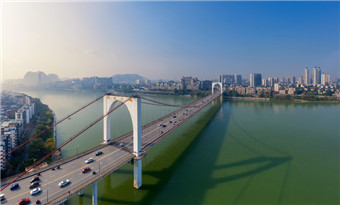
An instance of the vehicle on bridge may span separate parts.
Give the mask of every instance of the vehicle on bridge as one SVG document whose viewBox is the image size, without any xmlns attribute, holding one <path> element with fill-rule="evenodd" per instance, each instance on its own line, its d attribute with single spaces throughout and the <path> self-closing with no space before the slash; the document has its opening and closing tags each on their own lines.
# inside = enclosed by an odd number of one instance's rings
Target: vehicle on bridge
<svg viewBox="0 0 340 205">
<path fill-rule="evenodd" d="M 89 167 L 87 167 L 81 170 L 81 171 L 83 174 L 88 172 L 92 169 Z"/>
<path fill-rule="evenodd" d="M 40 189 L 39 187 L 34 189 L 30 192 L 30 196 L 31 194 L 32 196 L 41 192 L 41 188 Z"/>
<path fill-rule="evenodd" d="M 38 177 L 34 177 L 31 181 L 31 183 L 36 182 L 34 181 L 39 181 L 41 179 Z"/>
<path fill-rule="evenodd" d="M 71 180 L 67 179 L 62 181 L 58 184 L 60 186 L 58 187 L 63 187 L 69 184 L 71 182 L 69 181 Z"/>
<path fill-rule="evenodd" d="M 31 201 L 30 200 L 29 198 L 23 198 L 25 199 L 21 199 L 19 202 L 19 205 L 22 205 L 27 204 Z"/>
<path fill-rule="evenodd" d="M 39 182 L 35 182 L 31 183 L 32 184 L 28 187 L 31 189 L 33 189 L 39 186 L 40 185 Z"/>
<path fill-rule="evenodd" d="M 92 158 L 90 158 L 86 160 L 85 163 L 88 164 L 94 161 Z"/>
<path fill-rule="evenodd" d="M 95 156 L 98 156 L 104 153 L 101 151 L 99 151 L 95 153 Z"/>
<path fill-rule="evenodd" d="M 0 201 L 6 200 L 5 199 L 5 195 L 4 194 L 0 194 Z"/>
<path fill-rule="evenodd" d="M 19 184 L 18 183 L 14 183 L 16 184 L 11 185 L 10 190 L 12 191 L 18 188 L 19 188 Z"/>
</svg>

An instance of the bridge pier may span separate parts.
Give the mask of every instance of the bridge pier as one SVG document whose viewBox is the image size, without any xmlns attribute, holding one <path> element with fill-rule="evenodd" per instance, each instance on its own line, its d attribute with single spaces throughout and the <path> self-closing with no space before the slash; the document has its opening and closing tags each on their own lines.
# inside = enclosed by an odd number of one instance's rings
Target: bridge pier
<svg viewBox="0 0 340 205">
<path fill-rule="evenodd" d="M 142 185 L 142 159 L 134 159 L 134 188 L 139 189 Z"/>
<path fill-rule="evenodd" d="M 98 181 L 97 181 L 93 184 L 92 191 L 92 205 L 97 205 L 97 185 Z"/>
</svg>

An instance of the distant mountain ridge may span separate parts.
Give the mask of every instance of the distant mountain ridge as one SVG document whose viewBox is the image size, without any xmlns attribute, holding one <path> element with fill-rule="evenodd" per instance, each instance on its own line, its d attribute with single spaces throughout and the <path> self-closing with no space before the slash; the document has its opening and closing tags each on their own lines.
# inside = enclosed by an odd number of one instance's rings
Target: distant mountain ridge
<svg viewBox="0 0 340 205">
<path fill-rule="evenodd" d="M 30 71 L 26 73 L 22 81 L 23 84 L 28 85 L 40 85 L 46 83 L 55 81 L 59 81 L 61 79 L 55 74 L 50 74 L 46 75 L 45 73 L 41 71 L 33 72 Z"/>
<path fill-rule="evenodd" d="M 147 79 L 137 74 L 117 74 L 112 76 L 112 82 L 115 83 L 135 83 L 137 79 L 138 80 L 145 80 Z"/>
</svg>

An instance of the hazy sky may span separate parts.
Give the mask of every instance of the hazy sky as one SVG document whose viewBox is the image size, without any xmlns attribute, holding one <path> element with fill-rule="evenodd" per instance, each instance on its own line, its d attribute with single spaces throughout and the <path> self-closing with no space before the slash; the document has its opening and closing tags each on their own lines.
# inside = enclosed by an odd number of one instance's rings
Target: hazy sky
<svg viewBox="0 0 340 205">
<path fill-rule="evenodd" d="M 183 76 L 195 76 L 201 79 L 217 78 L 219 74 L 232 74 L 237 73 L 249 78 L 249 73 L 256 72 L 261 73 L 265 77 L 273 76 L 302 75 L 304 67 L 320 66 L 323 71 L 331 74 L 333 78 L 339 76 L 340 42 L 340 2 L 104 2 L 98 3 L 90 2 L 36 3 L 8 3 L 3 3 L 2 14 L 2 45 L 3 56 L 2 69 L 3 79 L 22 78 L 27 71 L 43 71 L 48 74 L 54 73 L 62 77 L 110 76 L 123 73 L 136 73 L 151 79 L 178 79 Z"/>
</svg>

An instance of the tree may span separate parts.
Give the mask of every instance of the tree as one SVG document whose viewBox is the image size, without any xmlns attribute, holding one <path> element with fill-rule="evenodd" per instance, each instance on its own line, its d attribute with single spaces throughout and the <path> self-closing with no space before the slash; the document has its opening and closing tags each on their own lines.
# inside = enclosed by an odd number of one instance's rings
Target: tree
<svg viewBox="0 0 340 205">
<path fill-rule="evenodd" d="M 49 128 L 50 127 L 41 123 L 40 123 L 35 127 L 34 134 L 35 135 L 36 135 L 40 133 Z M 52 135 L 53 137 L 53 130 L 51 129 L 41 134 L 40 137 L 44 140 L 45 140 L 51 137 Z"/>
<path fill-rule="evenodd" d="M 42 138 L 38 137 L 39 138 L 35 138 L 29 146 L 28 149 L 28 155 L 30 159 L 34 159 L 38 160 L 39 159 L 43 156 L 45 156 L 48 152 L 48 151 L 45 147 L 44 142 Z"/>
</svg>

